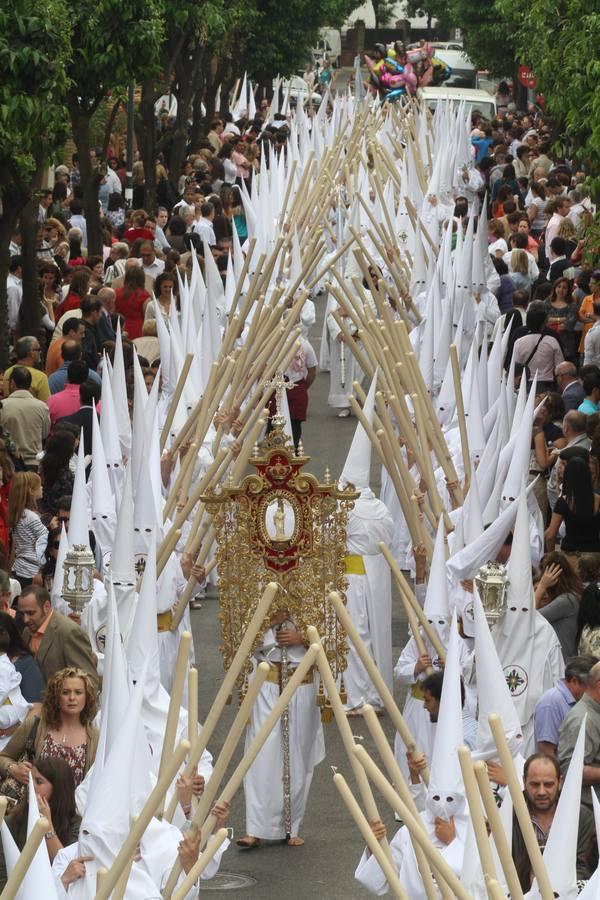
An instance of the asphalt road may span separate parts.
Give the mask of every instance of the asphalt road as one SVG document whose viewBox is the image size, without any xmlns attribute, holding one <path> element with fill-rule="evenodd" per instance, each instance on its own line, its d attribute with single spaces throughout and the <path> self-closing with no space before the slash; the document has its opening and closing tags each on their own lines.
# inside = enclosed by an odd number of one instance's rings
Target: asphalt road
<svg viewBox="0 0 600 900">
<path fill-rule="evenodd" d="M 351 771 L 336 724 L 325 725 L 326 759 L 315 770 L 302 832 L 306 842 L 303 847 L 295 848 L 270 843 L 255 851 L 241 851 L 233 844 L 224 856 L 220 874 L 214 881 L 203 883 L 202 891 L 228 890 L 229 896 L 254 900 L 324 898 L 328 900 L 348 900 L 370 896 L 354 879 L 354 871 L 362 851 L 362 841 L 332 781 L 332 766 L 337 767 L 354 787 Z M 310 392 L 309 417 L 303 429 L 304 450 L 312 458 L 305 468 L 322 479 L 326 464 L 330 467 L 333 478 L 340 475 L 356 425 L 355 418 L 340 420 L 327 405 L 329 374 L 319 372 Z M 202 722 L 223 677 L 219 643 L 218 598 L 210 591 L 201 610 L 192 611 L 192 626 L 199 677 L 200 717 Z M 395 661 L 406 641 L 407 628 L 400 602 L 395 596 L 393 610 L 392 633 Z M 234 703 L 224 713 L 209 748 L 215 755 L 220 750 L 235 712 Z M 243 794 L 241 790 L 234 802 L 230 823 L 237 838 L 245 833 L 245 810 Z M 360 718 L 352 720 L 354 732 L 368 750 L 373 747 L 366 726 Z M 323 310 L 321 298 L 317 324 L 310 337 L 318 357 Z M 393 815 L 382 802 L 380 812 L 391 836 L 395 830 Z M 379 492 L 379 467 L 373 459 L 371 487 Z M 234 875 L 249 877 L 253 882 L 244 886 L 231 885 Z M 392 741 L 393 731 L 388 716 L 380 721 Z M 238 748 L 231 767 L 239 761 L 242 748 Z"/>
</svg>

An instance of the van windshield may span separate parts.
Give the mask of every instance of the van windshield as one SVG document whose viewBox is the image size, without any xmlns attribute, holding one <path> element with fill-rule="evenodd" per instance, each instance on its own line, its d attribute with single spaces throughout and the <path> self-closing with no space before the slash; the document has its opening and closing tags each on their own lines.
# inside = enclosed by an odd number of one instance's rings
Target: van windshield
<svg viewBox="0 0 600 900">
<path fill-rule="evenodd" d="M 479 112 L 486 119 L 490 120 L 494 118 L 495 114 L 494 102 L 480 101 L 481 100 L 474 101 L 468 100 L 472 107 L 472 113 Z M 443 99 L 453 99 L 451 98 L 426 97 L 426 106 L 434 112 L 438 102 Z M 459 102 L 458 100 L 454 100 L 455 104 Z"/>
</svg>

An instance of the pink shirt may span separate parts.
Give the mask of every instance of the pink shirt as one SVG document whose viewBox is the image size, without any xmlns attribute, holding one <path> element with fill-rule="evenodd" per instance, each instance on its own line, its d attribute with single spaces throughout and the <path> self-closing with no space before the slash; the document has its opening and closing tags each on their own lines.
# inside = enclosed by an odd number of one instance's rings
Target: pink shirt
<svg viewBox="0 0 600 900">
<path fill-rule="evenodd" d="M 51 425 L 51 430 L 53 430 L 57 420 L 62 417 L 70 415 L 79 410 L 81 406 L 79 393 L 80 385 L 74 385 L 67 383 L 62 391 L 52 395 L 48 398 L 47 403 L 49 409 Z"/>
</svg>

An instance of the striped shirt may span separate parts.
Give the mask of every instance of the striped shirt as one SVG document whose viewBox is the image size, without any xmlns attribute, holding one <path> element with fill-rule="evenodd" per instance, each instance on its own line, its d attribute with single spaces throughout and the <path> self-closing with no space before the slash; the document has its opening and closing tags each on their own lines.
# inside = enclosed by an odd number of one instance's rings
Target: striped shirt
<svg viewBox="0 0 600 900">
<path fill-rule="evenodd" d="M 12 536 L 15 556 L 13 570 L 17 577 L 32 578 L 36 575 L 45 561 L 45 552 L 48 541 L 48 532 L 37 513 L 26 508 L 18 523 L 12 530 Z"/>
</svg>

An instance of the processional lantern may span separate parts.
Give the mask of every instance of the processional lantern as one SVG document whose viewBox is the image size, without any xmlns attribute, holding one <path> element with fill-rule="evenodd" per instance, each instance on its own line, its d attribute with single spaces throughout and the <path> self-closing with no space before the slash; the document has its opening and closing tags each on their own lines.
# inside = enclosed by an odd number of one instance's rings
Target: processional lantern
<svg viewBox="0 0 600 900">
<path fill-rule="evenodd" d="M 487 562 L 479 570 L 475 578 L 475 582 L 482 604 L 485 616 L 491 630 L 506 610 L 509 581 L 506 567 L 500 563 L 492 560 Z"/>
<path fill-rule="evenodd" d="M 95 559 L 87 545 L 75 544 L 66 554 L 63 565 L 63 576 L 62 597 L 67 602 L 73 613 L 80 615 L 93 596 L 93 572 L 95 565 Z"/>
<path fill-rule="evenodd" d="M 315 626 L 322 637 L 324 649 L 335 676 L 341 676 L 346 667 L 347 639 L 326 596 L 333 589 L 345 597 L 346 526 L 348 514 L 359 494 L 351 485 L 341 489 L 332 480 L 327 468 L 323 482 L 303 470 L 309 460 L 300 443 L 296 452 L 285 430 L 285 419 L 280 409 L 283 391 L 290 387 L 279 373 L 269 385 L 275 389 L 277 410 L 271 421 L 272 428 L 260 449 L 256 444 L 249 462 L 256 470 L 237 485 L 228 480 L 215 491 L 201 497 L 213 521 L 216 536 L 222 651 L 225 670 L 230 665 L 267 583 L 275 581 L 280 585 L 264 629 L 268 628 L 271 615 L 286 610 L 299 631 L 305 633 L 308 626 Z M 241 703 L 252 669 L 252 660 L 250 656 L 238 679 L 238 696 Z M 321 687 L 317 698 L 325 720 L 330 711 Z M 253 651 L 260 645 L 262 636 L 259 632 Z"/>
</svg>

